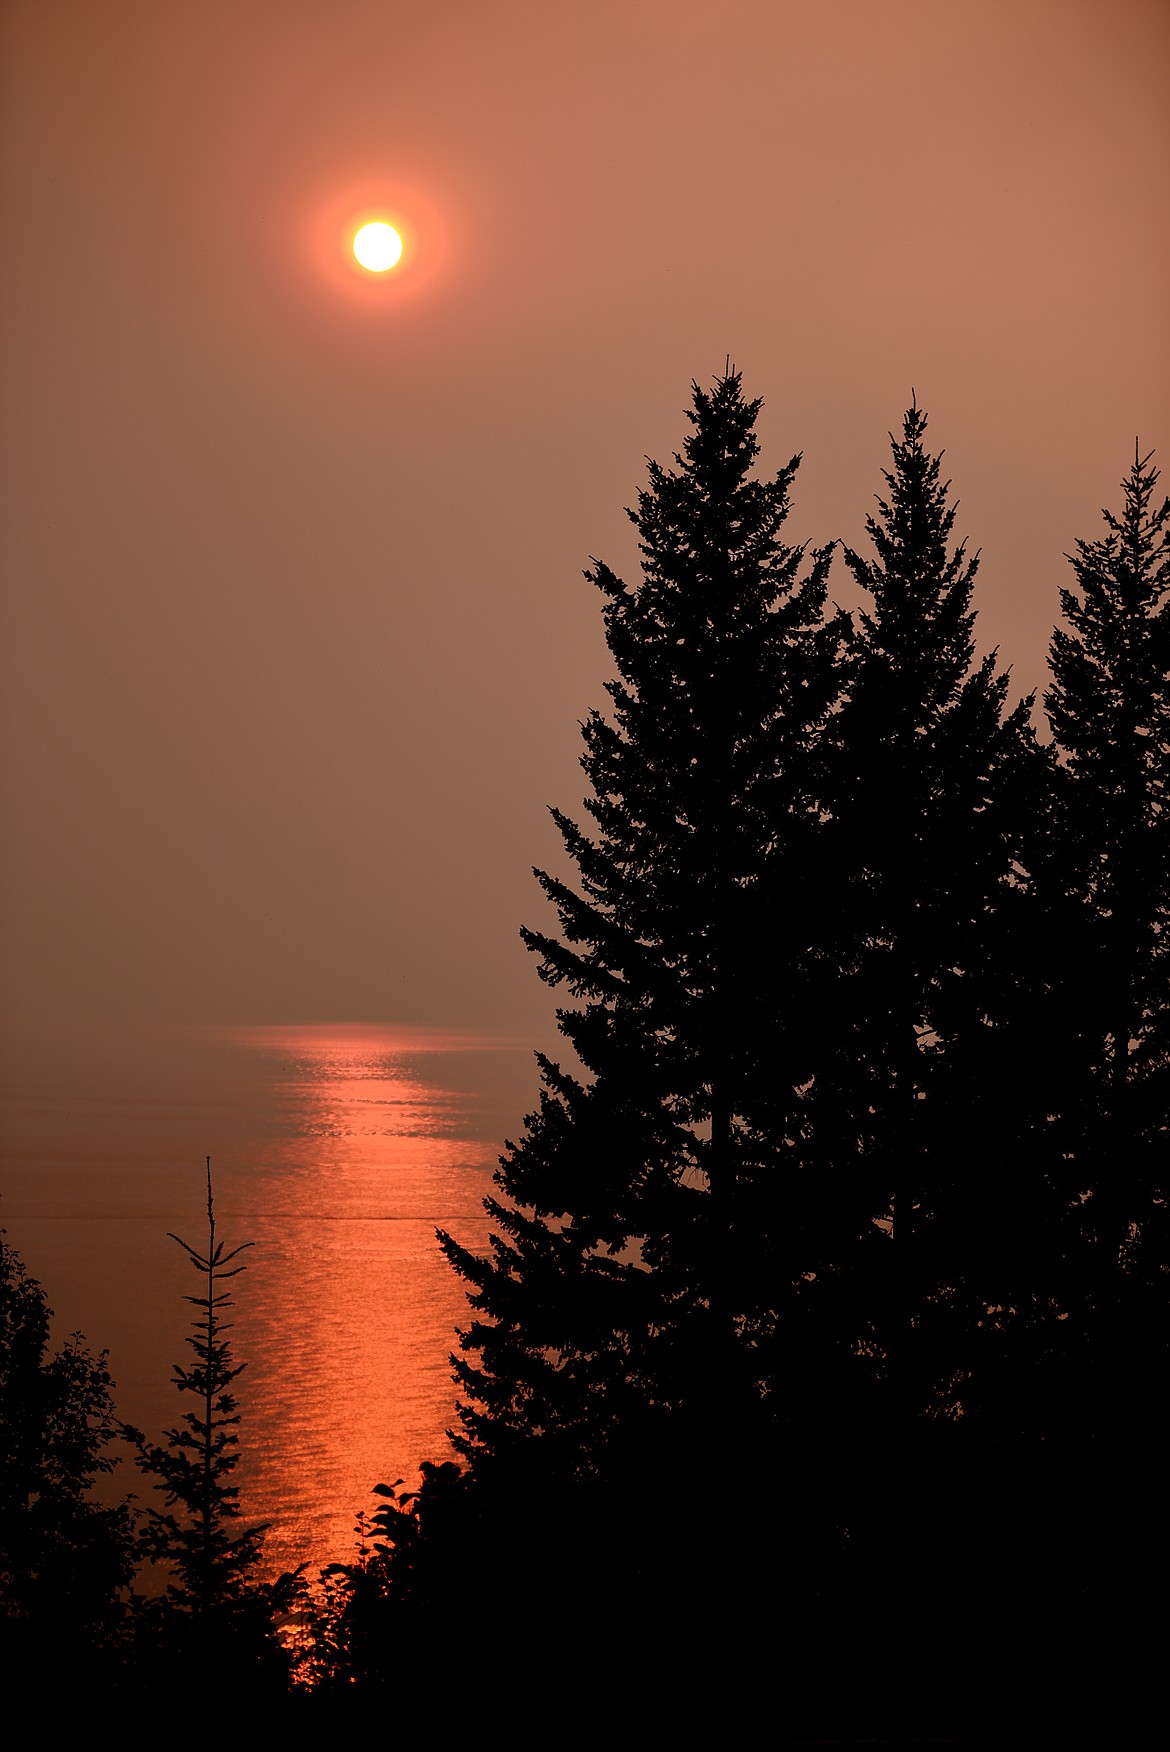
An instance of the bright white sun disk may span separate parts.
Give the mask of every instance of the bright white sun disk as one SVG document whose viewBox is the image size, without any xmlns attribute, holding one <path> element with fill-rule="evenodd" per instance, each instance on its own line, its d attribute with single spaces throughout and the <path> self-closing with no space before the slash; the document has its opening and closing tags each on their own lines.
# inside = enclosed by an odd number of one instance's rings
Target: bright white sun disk
<svg viewBox="0 0 1170 1752">
<path fill-rule="evenodd" d="M 403 245 L 399 233 L 390 225 L 384 222 L 371 222 L 362 226 L 355 235 L 353 242 L 353 252 L 358 262 L 371 273 L 383 273 L 395 266 L 401 257 Z"/>
</svg>

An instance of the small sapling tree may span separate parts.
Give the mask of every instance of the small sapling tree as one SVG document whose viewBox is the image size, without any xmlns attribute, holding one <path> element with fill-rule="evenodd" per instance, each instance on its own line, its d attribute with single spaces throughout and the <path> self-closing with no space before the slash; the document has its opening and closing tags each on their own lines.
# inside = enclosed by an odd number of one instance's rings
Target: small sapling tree
<svg viewBox="0 0 1170 1752">
<path fill-rule="evenodd" d="M 163 1495 L 166 1508 L 148 1510 L 143 1540 L 144 1555 L 168 1566 L 172 1575 L 163 1600 L 145 1608 L 147 1657 L 160 1664 L 165 1680 L 190 1668 L 215 1672 L 218 1681 L 237 1691 L 284 1683 L 285 1662 L 275 1629 L 275 1616 L 296 1577 L 265 1585 L 258 1577 L 266 1525 L 240 1526 L 239 1488 L 231 1481 L 238 1462 L 239 1411 L 233 1385 L 246 1365 L 234 1363 L 224 1315 L 233 1303 L 223 1285 L 246 1268 L 235 1262 L 252 1242 L 228 1249 L 216 1234 L 210 1163 L 207 1158 L 207 1240 L 205 1252 L 171 1233 L 203 1280 L 200 1293 L 184 1298 L 197 1309 L 188 1343 L 195 1355 L 194 1366 L 175 1365 L 175 1386 L 195 1407 L 183 1414 L 180 1425 L 165 1432 L 165 1445 L 149 1445 L 138 1430 L 125 1429 L 137 1452 L 137 1464 Z"/>
</svg>

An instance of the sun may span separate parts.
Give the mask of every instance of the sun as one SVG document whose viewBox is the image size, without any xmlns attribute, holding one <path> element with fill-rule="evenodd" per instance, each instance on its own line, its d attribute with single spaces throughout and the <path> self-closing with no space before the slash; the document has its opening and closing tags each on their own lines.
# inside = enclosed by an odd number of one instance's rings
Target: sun
<svg viewBox="0 0 1170 1752">
<path fill-rule="evenodd" d="M 359 264 L 371 273 L 380 274 L 392 269 L 401 258 L 403 247 L 402 238 L 394 227 L 382 221 L 374 221 L 361 226 L 353 240 L 353 253 Z"/>
</svg>

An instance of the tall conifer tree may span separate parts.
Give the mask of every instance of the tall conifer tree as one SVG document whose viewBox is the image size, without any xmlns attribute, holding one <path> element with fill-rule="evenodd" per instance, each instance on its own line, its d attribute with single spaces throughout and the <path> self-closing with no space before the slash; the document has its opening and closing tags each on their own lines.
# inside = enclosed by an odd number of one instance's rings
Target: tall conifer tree
<svg viewBox="0 0 1170 1752">
<path fill-rule="evenodd" d="M 1070 933 L 1055 981 L 1068 1024 L 1058 1135 L 1077 1266 L 1070 1277 L 1080 1296 L 1073 1323 L 1089 1347 L 1090 1377 L 1078 1386 L 1077 1424 L 1110 1444 L 1150 1422 L 1151 1380 L 1164 1378 L 1170 1334 L 1166 1311 L 1170 1255 L 1170 802 L 1170 499 L 1156 500 L 1157 470 L 1135 450 L 1119 516 L 1105 510 L 1106 535 L 1097 541 L 1079 541 L 1071 561 L 1077 583 L 1060 594 L 1065 626 L 1054 633 L 1046 704 L 1059 757 L 1056 873 L 1062 882 Z"/>
<path fill-rule="evenodd" d="M 1016 1388 L 1007 1381 L 1032 1309 L 1020 1292 L 1029 1232 L 1037 1227 L 1036 1175 L 1022 1174 L 1030 1099 L 1019 1069 L 1021 994 L 1028 981 L 1016 955 L 1032 909 L 1024 831 L 1045 770 L 1029 727 L 1030 700 L 1008 709 L 1007 680 L 993 656 L 975 656 L 973 590 L 978 558 L 952 539 L 956 510 L 917 403 L 906 413 L 875 513 L 866 520 L 873 557 L 845 548 L 845 560 L 867 601 L 856 619 L 845 699 L 830 723 L 823 894 L 835 930 L 826 941 L 816 1072 L 805 1094 L 807 1152 L 826 1203 L 848 1213 L 823 1264 L 814 1260 L 818 1344 L 842 1364 L 828 1406 L 847 1464 L 824 1468 L 823 1517 L 844 1529 L 840 1564 L 820 1572 L 827 1589 L 824 1648 L 849 1638 L 850 1653 L 902 1706 L 967 1685 L 952 1672 L 957 1639 L 977 1644 L 998 1600 L 1004 1572 L 995 1497 L 1000 1462 L 986 1453 Z"/>
<path fill-rule="evenodd" d="M 480 1470 L 538 1449 L 546 1476 L 600 1475 L 662 1442 L 735 1444 L 731 1423 L 751 1424 L 767 1401 L 767 1342 L 785 1295 L 801 1278 L 801 1251 L 787 1231 L 799 1215 L 790 1177 L 798 1089 L 807 1076 L 808 1044 L 794 987 L 804 975 L 815 841 L 821 830 L 819 751 L 824 722 L 838 698 L 841 624 L 823 619 L 829 550 L 811 557 L 781 540 L 798 456 L 772 479 L 756 478 L 758 401 L 744 400 L 739 375 L 729 369 L 709 393 L 694 387 L 690 433 L 672 471 L 653 463 L 632 517 L 641 538 L 642 578 L 630 586 L 601 563 L 586 574 L 603 595 L 607 639 L 616 668 L 610 716 L 594 711 L 583 727 L 590 829 L 554 810 L 577 880 L 536 873 L 560 920 L 560 936 L 525 931 L 548 984 L 567 988 L 574 1002 L 558 1011 L 559 1026 L 583 1070 L 540 1058 L 544 1091 L 523 1137 L 502 1158 L 490 1259 L 443 1240 L 477 1311 L 457 1367 L 466 1392 L 463 1447 Z"/>
<path fill-rule="evenodd" d="M 968 1340 L 987 1327 L 986 1307 L 1003 1301 L 1023 1212 L 1014 1134 L 1020 1122 L 1006 1043 L 1017 1008 L 1015 950 L 1025 922 L 1029 882 L 1023 835 L 1042 769 L 1029 727 L 1030 699 L 1006 710 L 1007 678 L 992 655 L 976 660 L 972 592 L 979 559 L 951 541 L 956 512 L 937 456 L 925 447 L 926 415 L 913 403 L 893 446 L 886 493 L 867 522 L 873 558 L 846 549 L 846 562 L 871 604 L 860 614 L 847 702 L 834 727 L 838 756 L 834 809 L 843 932 L 838 1072 L 827 1071 L 817 1110 L 826 1145 L 847 1158 L 852 1142 L 870 1199 L 869 1260 L 859 1279 L 859 1341 L 872 1344 L 896 1428 L 918 1415 L 972 1412 L 974 1358 L 954 1323 L 966 1319 Z"/>
</svg>

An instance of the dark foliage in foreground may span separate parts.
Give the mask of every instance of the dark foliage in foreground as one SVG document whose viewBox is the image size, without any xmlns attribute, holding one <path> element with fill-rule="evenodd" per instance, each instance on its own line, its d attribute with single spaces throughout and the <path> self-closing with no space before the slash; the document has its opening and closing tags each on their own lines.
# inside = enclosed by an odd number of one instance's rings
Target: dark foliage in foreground
<svg viewBox="0 0 1170 1752">
<path fill-rule="evenodd" d="M 219 1282 L 239 1270 L 216 1240 L 209 1182 L 207 1252 L 182 1245 L 206 1281 L 182 1392 L 199 1403 L 160 1448 L 134 1437 L 168 1504 L 148 1518 L 144 1547 L 174 1570 L 168 1597 L 118 1616 L 129 1564 L 129 1518 L 85 1502 L 111 1429 L 108 1378 L 80 1342 L 49 1363 L 41 1293 L 5 1251 L 3 1545 L 8 1628 L 100 1654 L 139 1696 L 210 1672 L 234 1695 L 271 1704 L 299 1674 L 298 1707 L 358 1722 L 488 1712 L 512 1734 L 564 1735 L 568 1709 L 647 1733 L 747 1738 L 764 1709 L 781 1736 L 1131 1738 L 1160 1669 L 1167 1541 L 1162 1388 L 1170 1361 L 1170 988 L 1170 510 L 1148 459 L 1136 458 L 1102 540 L 1078 543 L 1051 655 L 1050 743 L 1032 735 L 1030 700 L 1009 709 L 1005 674 L 975 651 L 974 557 L 953 540 L 954 505 L 917 405 L 907 412 L 868 532 L 873 554 L 844 553 L 866 607 L 854 618 L 827 607 L 828 549 L 811 555 L 781 540 L 798 458 L 769 480 L 755 477 L 757 404 L 731 371 L 694 399 L 684 451 L 638 498 L 643 577 L 632 586 L 594 565 L 617 679 L 584 727 L 588 828 L 555 811 L 575 877 L 540 875 L 560 932 L 525 932 L 546 981 L 569 994 L 558 1020 L 574 1064 L 541 1059 L 541 1105 L 502 1158 L 488 1258 L 443 1240 L 473 1307 L 458 1367 L 462 1464 L 424 1465 L 417 1493 L 381 1485 L 354 1562 L 266 1587 L 257 1580 L 263 1529 L 237 1527 L 235 1379 Z M 57 1576 L 82 1578 L 66 1608 Z"/>
<path fill-rule="evenodd" d="M 888 1701 L 906 1730 L 935 1710 L 978 1713 L 977 1676 L 990 1669 L 1084 1677 L 1120 1636 L 1146 1646 L 1141 1612 L 1166 1554 L 1159 1398 L 1167 1357 L 1167 521 L 1148 463 L 1136 462 L 1104 542 L 1079 544 L 1053 653 L 1052 745 L 1034 740 L 1028 700 L 1008 710 L 1005 676 L 974 652 L 973 560 L 950 542 L 955 514 L 919 408 L 909 409 L 869 531 L 874 556 L 845 555 L 870 604 L 849 629 L 824 613 L 824 556 L 798 584 L 799 556 L 777 542 L 794 464 L 772 483 L 753 480 L 755 410 L 732 373 L 694 399 L 691 434 L 674 474 L 654 467 L 635 514 L 645 564 L 633 588 L 596 567 L 617 674 L 611 720 L 595 714 L 584 727 L 592 834 L 557 813 L 577 881 L 541 877 L 561 934 L 525 933 L 546 979 L 570 992 L 558 1022 L 584 1073 L 543 1060 L 543 1103 L 502 1160 L 490 1257 L 445 1242 L 475 1311 L 461 1359 L 463 1447 L 480 1516 L 507 1540 L 518 1611 L 538 1638 L 532 1598 L 566 1624 L 639 1601 L 628 1626 L 699 1622 L 709 1651 L 711 1602 L 772 1599 L 726 1634 L 725 1660 L 754 1635 L 793 1652 L 791 1698 L 841 1687 L 841 1650 L 862 1725 Z M 555 1524 L 564 1562 L 550 1562 L 547 1526 Z M 650 1634 L 668 1663 L 676 1636 Z"/>
<path fill-rule="evenodd" d="M 54 1355 L 49 1348 L 50 1311 L 43 1290 L 0 1232 L 0 1636 L 7 1689 L 39 1687 L 57 1673 L 65 1649 L 75 1677 L 83 1684 L 118 1660 L 124 1641 L 124 1594 L 134 1571 L 133 1523 L 127 1508 L 95 1505 L 88 1494 L 96 1478 L 116 1464 L 109 1448 L 118 1430 L 105 1354 L 94 1355 L 77 1333 Z"/>
</svg>

